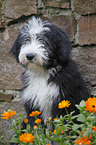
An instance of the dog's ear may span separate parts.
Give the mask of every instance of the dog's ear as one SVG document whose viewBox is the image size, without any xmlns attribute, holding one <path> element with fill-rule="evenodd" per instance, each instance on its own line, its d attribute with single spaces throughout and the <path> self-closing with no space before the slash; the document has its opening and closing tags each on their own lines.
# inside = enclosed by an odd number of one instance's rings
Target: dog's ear
<svg viewBox="0 0 96 145">
<path fill-rule="evenodd" d="M 66 33 L 59 29 L 58 28 L 57 42 L 57 56 L 60 62 L 64 62 L 69 58 L 72 48 L 71 43 Z"/>
<path fill-rule="evenodd" d="M 20 32 L 16 40 L 13 45 L 13 46 L 10 51 L 10 52 L 16 59 L 18 63 L 19 61 L 18 57 L 20 50 L 21 46 L 20 37 L 21 33 L 20 35 Z"/>
<path fill-rule="evenodd" d="M 27 25 L 23 27 L 20 32 L 16 40 L 13 45 L 13 46 L 10 51 L 10 52 L 14 57 L 15 55 L 15 57 L 17 61 L 18 62 L 19 62 L 18 55 L 19 57 L 20 50 L 22 45 L 25 44 L 29 43 L 31 40 L 30 34 L 29 34 Z"/>
<path fill-rule="evenodd" d="M 55 49 L 56 57 L 58 61 L 63 63 L 64 62 L 69 58 L 72 48 L 71 43 L 66 33 L 62 30 L 56 26 L 52 24 L 50 28 L 51 31 L 49 32 L 51 33 L 50 38 L 51 44 L 54 48 Z"/>
</svg>

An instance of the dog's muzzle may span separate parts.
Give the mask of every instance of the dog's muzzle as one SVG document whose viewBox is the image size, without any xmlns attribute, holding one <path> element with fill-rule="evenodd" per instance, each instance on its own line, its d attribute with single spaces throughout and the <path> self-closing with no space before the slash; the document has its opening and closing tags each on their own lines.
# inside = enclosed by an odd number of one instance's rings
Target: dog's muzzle
<svg viewBox="0 0 96 145">
<path fill-rule="evenodd" d="M 26 58 L 30 61 L 31 61 L 35 58 L 35 54 L 31 53 L 27 54 L 26 53 Z"/>
</svg>

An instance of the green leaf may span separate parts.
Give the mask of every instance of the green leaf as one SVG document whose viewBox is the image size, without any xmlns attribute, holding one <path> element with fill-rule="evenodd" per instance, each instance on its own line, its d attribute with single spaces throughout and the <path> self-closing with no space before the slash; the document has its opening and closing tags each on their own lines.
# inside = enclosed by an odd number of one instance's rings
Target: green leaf
<svg viewBox="0 0 96 145">
<path fill-rule="evenodd" d="M 72 120 L 78 117 L 78 115 L 75 115 L 71 117 Z"/>
<path fill-rule="evenodd" d="M 85 101 L 83 99 L 78 106 L 77 103 L 75 106 L 80 110 L 85 110 L 86 106 L 85 108 Z"/>
<path fill-rule="evenodd" d="M 83 99 L 80 103 L 80 107 L 84 107 L 85 105 L 85 101 Z"/>
<path fill-rule="evenodd" d="M 17 127 L 16 126 L 16 122 L 15 119 L 12 119 L 11 123 L 13 128 Z"/>
<path fill-rule="evenodd" d="M 27 124 L 26 130 L 28 131 L 26 132 L 30 132 L 31 129 L 30 124 Z"/>
<path fill-rule="evenodd" d="M 81 114 L 79 114 L 77 120 L 78 121 L 85 122 L 86 120 L 85 116 Z"/>
<path fill-rule="evenodd" d="M 49 131 L 50 130 L 46 129 L 46 138 L 49 139 L 50 139 L 50 136 Z"/>
<path fill-rule="evenodd" d="M 24 129 L 21 131 L 27 133 L 29 132 L 25 129 Z"/>
<path fill-rule="evenodd" d="M 73 130 L 76 130 L 81 127 L 77 124 L 74 124 L 72 127 Z"/>
<path fill-rule="evenodd" d="M 75 112 L 76 111 L 71 111 L 73 112 L 70 112 L 71 117 Z"/>
<path fill-rule="evenodd" d="M 65 118 L 64 117 L 60 117 L 60 123 L 64 123 L 63 122 Z"/>
<path fill-rule="evenodd" d="M 14 134 L 11 139 L 11 142 L 18 143 L 18 139 L 16 134 Z"/>
<path fill-rule="evenodd" d="M 56 123 L 60 123 L 60 119 L 57 119 L 53 121 Z"/>
<path fill-rule="evenodd" d="M 81 109 L 80 105 L 75 105 L 80 111 Z"/>
<path fill-rule="evenodd" d="M 16 131 L 16 134 L 19 135 L 21 134 L 21 129 L 18 128 Z"/>
<path fill-rule="evenodd" d="M 67 141 L 63 141 L 65 142 L 61 144 L 63 145 L 70 145 L 69 140 L 65 140 Z"/>
</svg>

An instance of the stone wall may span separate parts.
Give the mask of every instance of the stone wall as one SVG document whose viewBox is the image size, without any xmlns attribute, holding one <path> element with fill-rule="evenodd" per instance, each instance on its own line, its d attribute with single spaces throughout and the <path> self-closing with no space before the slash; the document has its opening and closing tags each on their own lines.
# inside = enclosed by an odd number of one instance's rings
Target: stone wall
<svg viewBox="0 0 96 145">
<path fill-rule="evenodd" d="M 96 92 L 96 0 L 88 0 L 90 1 L 84 0 L 0 0 L 0 69 L 1 67 L 0 76 L 0 89 L 1 93 L 5 94 L 9 91 L 7 90 L 13 91 L 17 91 L 21 90 L 21 86 L 20 75 L 23 71 L 21 67 L 16 63 L 15 59 L 10 56 L 9 52 L 19 32 L 19 31 L 23 24 L 25 20 L 26 20 L 33 15 L 42 15 L 43 18 L 49 20 L 53 23 L 61 28 L 66 32 L 70 39 L 72 43 L 73 49 L 73 57 L 77 62 L 79 64 L 80 68 L 88 86 L 92 93 Z"/>
<path fill-rule="evenodd" d="M 20 96 L 21 85 L 20 76 L 23 71 L 23 70 L 15 60 L 9 53 L 10 50 L 18 34 L 20 29 L 25 21 L 33 15 L 42 15 L 43 19 L 47 19 L 64 30 L 67 34 L 69 37 L 73 47 L 73 50 L 72 57 L 76 60 L 80 67 L 80 69 L 84 77 L 88 87 L 91 92 L 91 94 L 96 94 L 96 0 L 41 0 L 0 0 L 0 115 L 5 110 L 11 109 L 16 110 L 17 113 L 25 113 Z M 10 125 L 11 126 L 9 122 L 0 118 L 0 137 L 3 136 L 8 140 L 12 136 L 12 132 L 10 133 L 6 131 L 10 129 Z M 0 139 L 0 145 L 9 145 L 9 143 L 3 142 L 2 143 Z"/>
</svg>

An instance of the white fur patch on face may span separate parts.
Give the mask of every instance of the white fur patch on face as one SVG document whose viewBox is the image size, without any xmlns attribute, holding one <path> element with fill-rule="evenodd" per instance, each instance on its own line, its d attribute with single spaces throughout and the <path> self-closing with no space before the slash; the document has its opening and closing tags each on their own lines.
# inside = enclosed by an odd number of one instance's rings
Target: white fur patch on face
<svg viewBox="0 0 96 145">
<path fill-rule="evenodd" d="M 31 17 L 33 18 L 29 20 L 27 25 L 29 30 L 29 32 L 33 37 L 33 34 L 37 34 L 43 32 L 41 31 L 46 31 L 51 30 L 47 27 L 44 27 L 44 22 L 39 18 L 36 19 L 35 17 Z"/>
<path fill-rule="evenodd" d="M 22 32 L 22 36 L 25 35 L 27 36 L 29 32 L 30 36 L 31 42 L 27 42 L 27 43 L 22 45 L 20 50 L 19 57 L 19 62 L 24 65 L 29 69 L 31 69 L 35 67 L 42 66 L 43 62 L 44 63 L 46 64 L 48 59 L 48 52 L 47 54 L 45 47 L 44 49 L 44 44 L 41 42 L 39 38 L 37 38 L 36 34 L 39 34 L 44 31 L 48 31 L 49 29 L 48 27 L 44 27 L 45 22 L 44 22 L 39 18 L 36 19 L 35 17 L 32 17 L 25 26 L 26 29 L 28 33 L 25 33 L 24 29 Z M 26 57 L 27 54 L 29 54 L 32 53 L 36 55 L 33 61 L 34 62 L 30 62 Z"/>
<path fill-rule="evenodd" d="M 44 45 L 38 40 L 37 40 L 35 36 L 34 37 L 31 42 L 30 44 L 26 44 L 22 45 L 19 55 L 19 62 L 24 65 L 27 66 L 28 69 L 28 64 L 30 66 L 29 69 L 33 66 L 36 65 L 37 67 L 41 65 L 42 67 L 42 64 L 47 62 L 48 59 L 47 55 L 48 57 L 48 55 L 45 49 L 44 50 Z M 26 57 L 26 55 L 31 53 L 35 54 L 35 57 L 33 61 L 31 63 Z"/>
<path fill-rule="evenodd" d="M 52 104 L 54 100 L 59 94 L 59 87 L 55 85 L 57 84 L 52 83 L 48 84 L 47 83 L 48 74 L 44 72 L 40 73 L 36 71 L 31 72 L 27 71 L 25 75 L 25 79 L 26 78 L 28 79 L 25 81 L 28 81 L 28 87 L 25 88 L 22 94 L 23 99 L 25 103 L 29 100 L 31 100 L 30 102 L 30 106 L 33 101 L 34 101 L 34 107 L 36 108 L 40 107 L 40 111 L 42 112 L 42 116 L 44 120 L 47 120 L 50 115 L 51 117 L 51 114 Z M 29 77 L 27 78 L 26 75 L 27 76 Z"/>
</svg>

